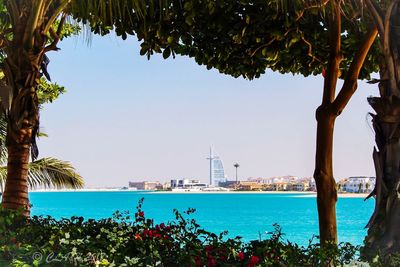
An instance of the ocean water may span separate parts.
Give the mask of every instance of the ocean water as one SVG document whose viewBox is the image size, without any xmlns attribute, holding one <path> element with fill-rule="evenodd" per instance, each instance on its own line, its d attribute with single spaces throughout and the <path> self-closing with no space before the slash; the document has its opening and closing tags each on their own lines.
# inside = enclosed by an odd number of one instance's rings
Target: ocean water
<svg viewBox="0 0 400 267">
<path fill-rule="evenodd" d="M 309 239 L 318 233 L 318 221 L 315 195 L 291 194 L 255 194 L 247 193 L 219 194 L 198 194 L 194 193 L 186 194 L 139 192 L 125 191 L 110 191 L 106 192 L 30 192 L 30 199 L 33 206 L 31 211 L 32 215 L 50 215 L 56 218 L 78 216 L 97 219 L 109 217 L 117 210 L 134 212 L 140 198 L 144 198 L 143 209 L 146 217 L 154 219 L 158 223 L 174 220 L 173 208 L 183 212 L 189 208 L 195 208 L 196 212 L 192 216 L 204 229 L 217 233 L 228 230 L 231 237 L 240 236 L 246 241 L 255 239 L 268 237 L 267 233 L 273 230 L 273 224 L 277 223 L 282 227 L 285 239 L 304 245 L 308 244 Z M 373 210 L 374 200 L 365 201 L 361 198 L 339 198 L 337 205 L 337 214 L 339 241 L 348 242 L 355 244 L 362 244 L 366 232 L 365 227 Z"/>
</svg>

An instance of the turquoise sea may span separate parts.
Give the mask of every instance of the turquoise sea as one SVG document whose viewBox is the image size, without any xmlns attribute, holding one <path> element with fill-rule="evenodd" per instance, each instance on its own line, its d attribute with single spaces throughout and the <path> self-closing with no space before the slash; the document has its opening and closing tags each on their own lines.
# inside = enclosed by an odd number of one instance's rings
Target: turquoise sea
<svg viewBox="0 0 400 267">
<path fill-rule="evenodd" d="M 146 217 L 155 219 L 157 223 L 174 220 L 173 208 L 184 211 L 190 208 L 196 208 L 196 213 L 192 216 L 204 229 L 217 233 L 228 230 L 231 237 L 242 236 L 244 240 L 249 240 L 268 237 L 266 232 L 273 231 L 273 223 L 278 223 L 282 228 L 285 234 L 284 238 L 303 245 L 307 244 L 309 239 L 318 232 L 317 208 L 315 195 L 293 194 L 262 194 L 242 193 L 222 194 L 218 193 L 200 194 L 193 193 L 185 194 L 121 191 L 112 191 L 98 192 L 31 192 L 30 197 L 32 205 L 32 215 L 50 215 L 57 218 L 76 216 L 82 216 L 86 218 L 101 218 L 110 217 L 115 210 L 134 212 L 139 199 L 143 197 L 144 201 L 143 209 Z M 344 241 L 356 244 L 361 244 L 366 233 L 364 227 L 368 221 L 374 206 L 374 200 L 365 201 L 361 198 L 339 198 L 337 206 L 337 214 L 339 237 L 339 241 Z"/>
</svg>

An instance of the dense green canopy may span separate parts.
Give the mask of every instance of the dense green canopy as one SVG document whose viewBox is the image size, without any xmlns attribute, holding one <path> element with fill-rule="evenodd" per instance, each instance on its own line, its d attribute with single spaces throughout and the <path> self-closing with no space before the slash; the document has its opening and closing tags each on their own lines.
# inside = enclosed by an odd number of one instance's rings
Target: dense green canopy
<svg viewBox="0 0 400 267">
<path fill-rule="evenodd" d="M 218 1 L 208 0 L 202 1 L 174 0 L 167 6 L 157 7 L 158 1 L 147 1 L 151 11 L 145 15 L 145 20 L 137 16 L 132 16 L 132 21 L 122 23 L 116 18 L 108 23 L 98 23 L 97 18 L 90 18 L 93 31 L 104 34 L 108 33 L 115 26 L 116 33 L 125 39 L 128 34 L 136 34 L 141 43 L 141 54 L 149 57 L 154 53 L 162 53 L 164 58 L 177 54 L 193 57 L 198 64 L 205 65 L 208 69 L 215 68 L 221 72 L 235 77 L 242 76 L 250 79 L 258 77 L 268 69 L 282 73 L 301 74 L 305 76 L 319 74 L 326 68 L 329 56 L 329 37 L 328 30 L 329 24 L 326 14 L 330 12 L 330 4 L 324 7 L 316 6 L 305 10 L 302 1 L 287 1 L 291 3 L 282 6 L 283 1 L 272 0 L 268 1 L 255 0 L 251 1 Z M 368 22 L 366 18 L 360 19 L 362 14 L 355 10 L 351 4 L 343 8 L 344 15 L 342 21 L 342 45 L 343 60 L 341 64 L 342 73 L 346 72 L 368 29 Z M 367 78 L 371 72 L 377 71 L 377 48 L 374 53 L 370 53 L 361 72 L 360 77 Z M 76 13 L 74 17 L 79 18 L 80 14 Z"/>
</svg>

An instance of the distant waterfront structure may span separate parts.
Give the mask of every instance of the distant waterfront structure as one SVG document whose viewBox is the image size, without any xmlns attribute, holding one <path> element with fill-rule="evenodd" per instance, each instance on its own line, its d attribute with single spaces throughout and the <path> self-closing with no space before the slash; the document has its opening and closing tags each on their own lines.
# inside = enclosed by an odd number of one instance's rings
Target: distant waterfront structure
<svg viewBox="0 0 400 267">
<path fill-rule="evenodd" d="M 183 179 L 173 179 L 172 181 L 171 179 L 170 188 L 173 190 L 171 191 L 186 190 L 199 190 L 207 187 L 207 184 L 203 183 L 202 184 L 199 180 Z"/>
<path fill-rule="evenodd" d="M 209 164 L 210 172 L 209 171 L 210 178 L 209 176 L 210 182 L 210 186 L 219 186 L 220 183 L 223 183 L 227 181 L 224 170 L 222 161 L 218 155 L 213 149 L 210 145 L 210 154 L 207 160 L 209 160 Z"/>
<path fill-rule="evenodd" d="M 160 182 L 156 181 L 155 182 L 149 181 L 144 181 L 134 182 L 130 181 L 129 184 L 129 188 L 135 188 L 139 190 L 158 190 L 163 189 L 163 185 Z"/>
<path fill-rule="evenodd" d="M 286 175 L 288 176 L 283 176 L 263 178 L 262 177 L 256 178 L 250 178 L 249 177 L 247 181 L 243 181 L 238 184 L 238 188 L 244 190 L 253 190 L 276 191 L 315 191 L 315 187 L 313 185 L 313 179 L 310 177 L 300 178 L 296 176 Z"/>
<path fill-rule="evenodd" d="M 342 191 L 350 193 L 368 193 L 372 191 L 374 189 L 375 185 L 376 178 L 374 177 L 360 176 L 356 176 L 354 177 L 350 177 L 345 179 L 338 182 L 339 190 L 340 191 Z"/>
</svg>

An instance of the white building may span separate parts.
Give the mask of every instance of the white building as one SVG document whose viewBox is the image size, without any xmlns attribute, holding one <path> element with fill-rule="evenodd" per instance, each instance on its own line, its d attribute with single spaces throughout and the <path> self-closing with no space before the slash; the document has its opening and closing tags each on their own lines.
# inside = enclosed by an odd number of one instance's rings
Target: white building
<svg viewBox="0 0 400 267">
<path fill-rule="evenodd" d="M 374 189 L 375 185 L 375 177 L 356 176 L 358 177 L 350 177 L 340 182 L 342 191 L 352 193 L 368 193 L 372 191 Z"/>
<path fill-rule="evenodd" d="M 178 180 L 174 179 L 175 180 L 171 180 L 171 189 L 173 190 L 177 190 L 184 189 L 182 190 L 190 189 L 199 190 L 208 186 L 206 185 L 208 184 L 202 183 L 198 180 L 182 179 Z"/>
</svg>

